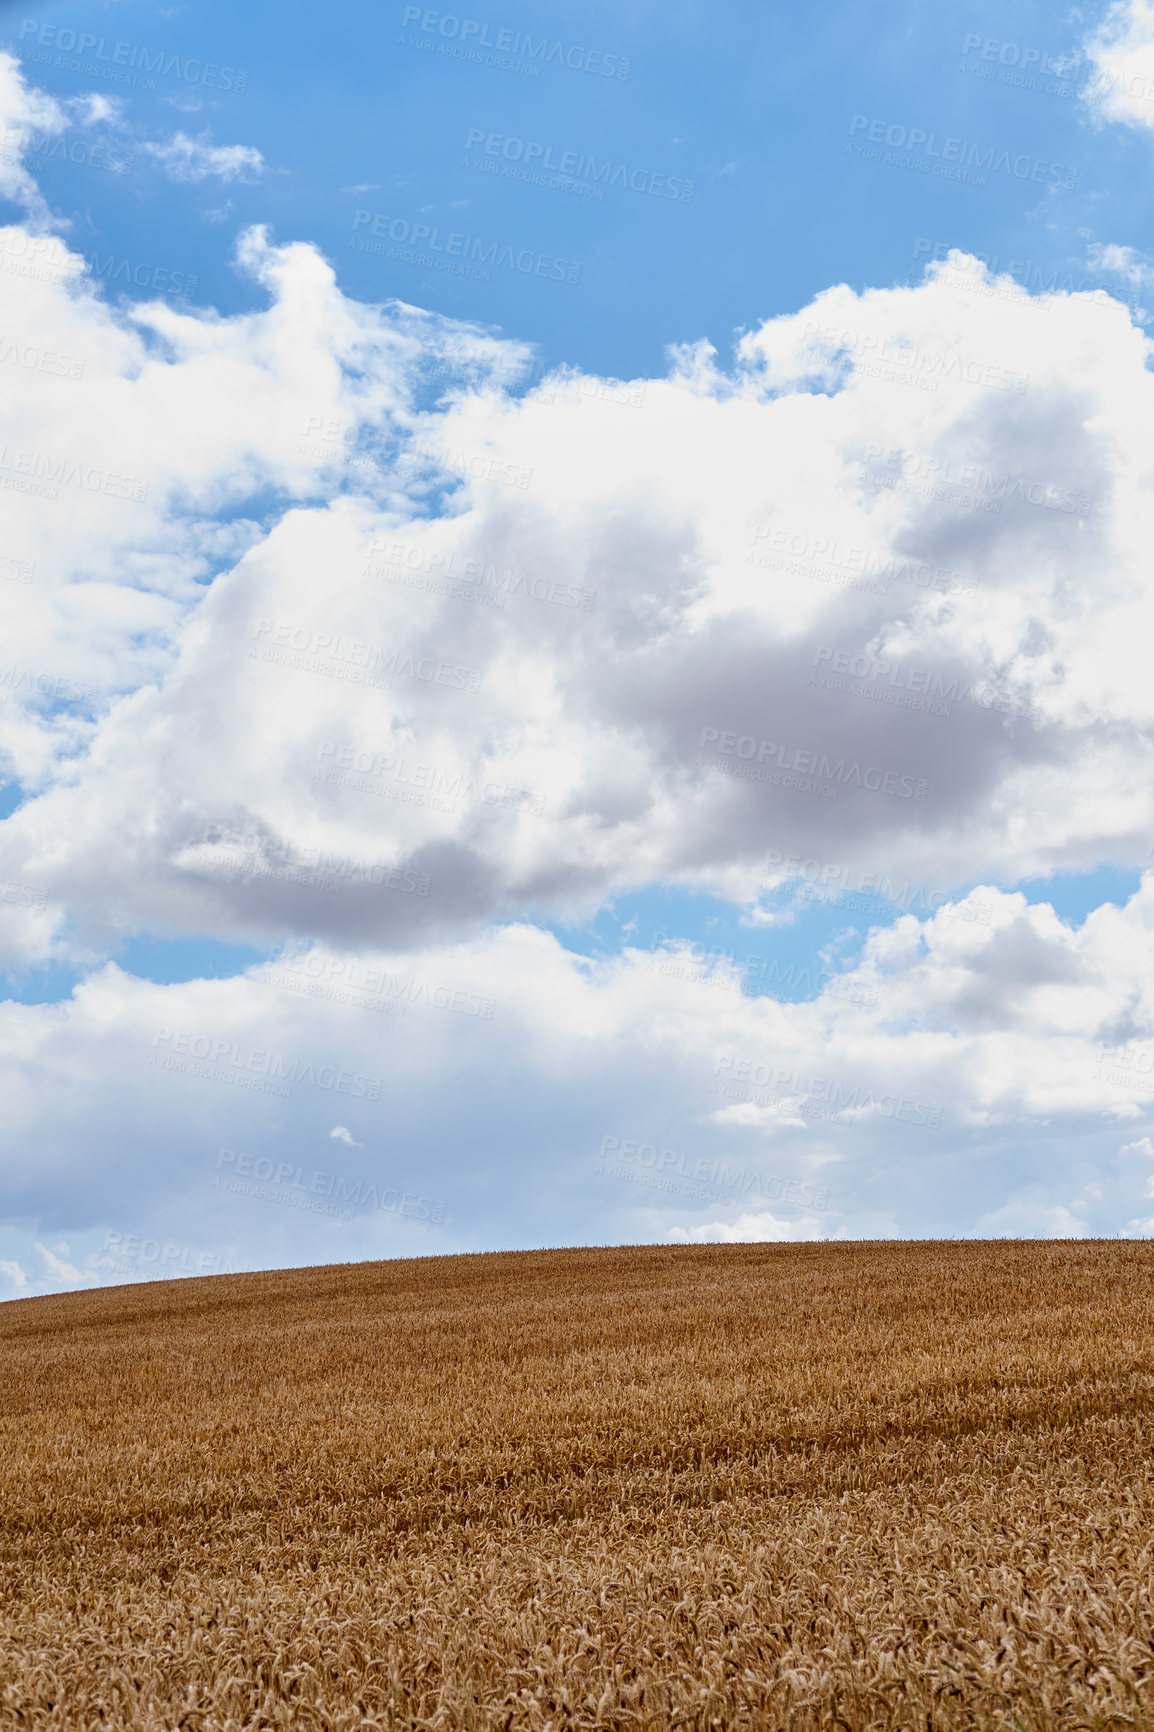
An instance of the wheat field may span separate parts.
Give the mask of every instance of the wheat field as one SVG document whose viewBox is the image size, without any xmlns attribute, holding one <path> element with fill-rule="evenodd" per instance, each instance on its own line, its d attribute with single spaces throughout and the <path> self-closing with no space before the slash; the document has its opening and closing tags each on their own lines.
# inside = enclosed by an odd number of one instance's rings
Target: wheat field
<svg viewBox="0 0 1154 1732">
<path fill-rule="evenodd" d="M 0 1305 L 0 1724 L 7 1728 L 610 1728 L 1154 1727 L 1153 1489 L 1154 1245 L 1082 1241 L 645 1247 L 433 1258 L 137 1285 Z"/>
</svg>

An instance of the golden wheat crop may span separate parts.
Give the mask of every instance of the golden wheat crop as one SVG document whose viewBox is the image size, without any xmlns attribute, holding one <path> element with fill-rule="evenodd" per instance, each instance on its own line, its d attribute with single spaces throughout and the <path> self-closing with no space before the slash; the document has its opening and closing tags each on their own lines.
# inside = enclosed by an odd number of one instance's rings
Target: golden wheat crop
<svg viewBox="0 0 1154 1732">
<path fill-rule="evenodd" d="M 656 1247 L 441 1258 L 171 1282 L 16 1302 L 0 1307 L 0 1725 L 23 1728 L 239 1728 L 1090 1727 L 1154 1726 L 1153 1245 L 1121 1242 Z"/>
</svg>

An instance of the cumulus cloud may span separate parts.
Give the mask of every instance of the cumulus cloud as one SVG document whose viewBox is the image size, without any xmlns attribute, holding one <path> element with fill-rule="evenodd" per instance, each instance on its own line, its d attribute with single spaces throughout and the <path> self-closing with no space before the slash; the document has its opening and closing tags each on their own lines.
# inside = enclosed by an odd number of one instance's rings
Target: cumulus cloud
<svg viewBox="0 0 1154 1732">
<path fill-rule="evenodd" d="M 252 233 L 239 255 L 270 292 L 269 312 L 226 320 L 150 305 L 117 315 L 90 294 L 33 297 L 44 341 L 93 352 L 59 420 L 37 392 L 38 450 L 92 449 L 115 390 L 119 446 L 74 504 L 96 530 L 84 562 L 108 570 L 119 547 L 147 545 L 164 597 L 114 591 L 131 654 L 86 629 L 69 677 L 113 696 L 95 717 L 22 705 L 10 748 L 16 775 L 36 793 L 4 833 L 7 869 L 100 924 L 121 925 L 130 900 L 142 921 L 262 940 L 284 932 L 451 934 L 530 904 L 576 909 L 623 885 L 680 878 L 753 902 L 777 855 L 877 869 L 900 851 L 918 875 L 942 883 L 1144 857 L 1151 826 L 1150 697 L 1140 650 L 1152 603 L 1140 570 L 1150 503 L 1145 483 L 1146 341 L 1118 307 L 1086 295 L 987 300 L 981 269 L 933 268 L 919 289 L 829 293 L 746 337 L 728 373 L 703 349 L 679 355 L 670 378 L 613 389 L 564 373 L 519 399 L 484 381 L 511 358 L 467 329 L 348 301 L 315 251 Z M 287 507 L 204 591 L 198 521 L 272 483 Z M 73 523 L 29 495 L 27 543 L 79 547 Z M 415 384 L 432 361 L 454 388 L 432 409 L 415 408 Z M 71 636 L 41 603 L 33 662 Z M 303 887 L 309 863 L 342 885 L 339 897 Z M 29 942 L 49 944 L 46 915 Z"/>
<path fill-rule="evenodd" d="M 966 922 L 957 903 L 870 933 L 859 962 L 805 1003 L 721 991 L 704 963 L 664 973 L 660 951 L 585 959 L 530 925 L 508 925 L 469 940 L 407 952 L 297 947 L 234 978 L 158 986 L 106 964 L 61 1004 L 0 1006 L 0 1086 L 9 1105 L 1 1137 L 15 1255 L 34 1234 L 146 1234 L 234 1268 L 513 1243 L 662 1239 L 1072 1234 L 1138 1232 L 1149 1174 L 1145 1134 L 1154 1079 L 1154 877 L 1124 907 L 1104 906 L 1075 928 L 1017 894 L 988 890 L 989 922 Z M 44 1152 L 34 1169 L 18 1157 L 34 1137 Z M 338 1096 L 345 1137 L 330 1128 Z"/>
<path fill-rule="evenodd" d="M 1084 44 L 1084 52 L 1093 71 L 1082 92 L 1083 98 L 1102 118 L 1143 129 L 1154 128 L 1154 3 L 1150 0 L 1114 0 L 1097 30 Z"/>
<path fill-rule="evenodd" d="M 39 225 L 48 223 L 48 210 L 35 181 L 24 161 L 24 155 L 35 136 L 55 137 L 68 127 L 68 117 L 64 108 L 45 92 L 25 82 L 15 56 L 0 51 L 0 195 L 22 206 Z"/>
<path fill-rule="evenodd" d="M 193 138 L 180 130 L 164 143 L 147 142 L 141 148 L 160 164 L 169 178 L 179 183 L 196 183 L 212 178 L 230 181 L 258 176 L 263 172 L 264 164 L 261 152 L 254 147 L 236 144 L 224 146 L 213 145 L 211 129 Z"/>
<path fill-rule="evenodd" d="M 263 942 L 295 932 L 389 943 L 455 935 L 529 906 L 579 912 L 617 889 L 661 880 L 703 885 L 751 905 L 792 859 L 866 876 L 901 858 L 920 881 L 941 885 L 1146 859 L 1154 820 L 1150 690 L 1143 651 L 1154 603 L 1144 564 L 1151 505 L 1144 450 L 1152 384 L 1145 339 L 1115 302 L 1084 294 L 1002 298 L 976 262 L 955 256 L 914 289 L 830 292 L 744 338 L 728 372 L 706 348 L 679 353 L 669 378 L 611 386 L 563 371 L 519 398 L 492 381 L 521 358 L 465 328 L 348 301 L 315 251 L 249 235 L 240 256 L 270 292 L 269 312 L 226 320 L 151 306 L 117 318 L 93 299 L 62 298 L 97 358 L 68 405 L 74 447 L 119 390 L 123 472 L 148 478 L 146 498 L 91 501 L 102 536 L 152 527 L 194 565 L 198 519 L 273 482 L 286 507 L 206 588 L 177 587 L 166 559 L 153 629 L 110 667 L 97 634 L 83 671 L 117 696 L 96 715 L 22 719 L 13 768 L 34 794 L 3 833 L 4 869 L 46 889 L 46 911 L 27 939 L 35 955 L 76 938 L 62 911 L 83 907 L 93 930 L 139 922 Z M 416 407 L 422 367 L 444 385 L 439 403 Z M 181 427 L 158 469 L 156 427 Z M 42 541 L 52 512 L 29 499 Z"/>
<path fill-rule="evenodd" d="M 525 388 L 527 348 L 399 303 L 370 307 L 345 295 L 317 249 L 249 229 L 236 256 L 266 300 L 235 316 L 106 298 L 66 242 L 31 225 L 0 229 L 0 265 L 13 312 L 0 419 L 10 604 L 0 687 L 0 766 L 22 801 L 0 828 L 0 950 L 12 966 L 67 961 L 86 975 L 64 1003 L 2 1005 L 13 1254 L 64 1231 L 86 1269 L 85 1231 L 150 1232 L 195 1269 L 204 1255 L 314 1261 L 446 1243 L 555 1242 L 559 1218 L 576 1238 L 978 1231 L 1136 1230 L 1145 1176 L 1117 1135 L 1143 1132 L 1150 1047 L 1152 887 L 1074 927 L 998 887 L 1065 868 L 1148 864 L 1154 827 L 1149 343 L 1121 306 L 1100 294 L 1028 295 L 957 253 L 913 288 L 829 291 L 748 333 L 731 356 L 688 342 L 660 378 L 610 382 L 563 368 Z M 918 900 L 808 1003 L 749 997 L 677 949 L 590 961 L 528 923 L 525 911 L 580 917 L 622 890 L 669 883 L 714 891 L 768 927 L 793 893 L 869 892 L 900 878 Z M 131 932 L 233 938 L 277 953 L 236 978 L 158 987 L 104 960 Z M 5 97 L 18 129 L 57 122 L 8 65 Z M 354 1186 L 376 1186 L 374 1206 L 340 1213 Z"/>
<path fill-rule="evenodd" d="M 405 419 L 422 368 L 451 358 L 491 359 L 492 342 L 401 309 L 389 320 L 336 294 L 331 271 L 310 249 L 272 249 L 259 232 L 245 237 L 240 263 L 274 289 L 275 311 L 235 322 L 191 317 L 157 303 L 112 309 L 91 283 L 86 265 L 55 236 L 35 237 L 14 226 L 0 232 L 10 310 L 9 373 L 1 419 L 6 451 L 4 569 L 25 581 L 7 584 L 6 638 L 0 681 L 0 766 L 33 797 L 71 781 L 124 696 L 148 704 L 194 640 L 207 583 L 264 540 L 267 531 L 243 515 L 244 500 L 271 493 L 284 507 L 340 492 L 340 469 L 314 456 L 307 430 Z M 22 911 L 5 908 L 2 919 L 30 917 L 31 944 L 42 918 L 39 887 Z M 303 330 L 324 326 L 324 344 L 300 343 Z"/>
</svg>

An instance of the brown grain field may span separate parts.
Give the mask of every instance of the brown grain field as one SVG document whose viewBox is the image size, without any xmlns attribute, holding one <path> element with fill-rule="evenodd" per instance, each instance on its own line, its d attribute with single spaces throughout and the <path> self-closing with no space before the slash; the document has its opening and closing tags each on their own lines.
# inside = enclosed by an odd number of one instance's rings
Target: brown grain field
<svg viewBox="0 0 1154 1732">
<path fill-rule="evenodd" d="M 6 1728 L 772 1728 L 1154 1727 L 1154 1244 L 1079 1242 L 654 1247 L 440 1258 L 159 1283 L 0 1305 L 0 1725 Z"/>
</svg>

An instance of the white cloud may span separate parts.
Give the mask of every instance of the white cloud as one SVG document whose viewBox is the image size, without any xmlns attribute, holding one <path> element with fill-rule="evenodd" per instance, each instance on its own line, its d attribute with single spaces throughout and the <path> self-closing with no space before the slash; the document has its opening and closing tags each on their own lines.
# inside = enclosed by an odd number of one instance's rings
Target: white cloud
<svg viewBox="0 0 1154 1732">
<path fill-rule="evenodd" d="M 29 1287 L 28 1277 L 21 1265 L 14 1261 L 0 1258 L 0 1270 L 19 1292 L 26 1292 Z"/>
<path fill-rule="evenodd" d="M 981 269 L 934 268 L 921 288 L 827 294 L 745 338 L 730 373 L 702 345 L 680 353 L 671 378 L 616 387 L 563 374 L 518 401 L 482 381 L 517 350 L 402 307 L 375 311 L 344 297 L 311 247 L 275 247 L 254 231 L 239 256 L 271 294 L 268 313 L 223 319 L 151 305 L 124 319 L 90 298 L 35 296 L 41 339 L 91 358 L 57 421 L 36 393 L 37 448 L 100 451 L 109 400 L 118 402 L 117 443 L 105 466 L 149 482 L 143 501 L 77 498 L 89 536 L 35 499 L 15 499 L 29 542 L 102 578 L 98 620 L 64 626 L 76 592 L 30 604 L 23 661 L 76 641 L 65 672 L 125 695 L 91 721 L 19 703 L 7 736 L 14 770 L 37 795 L 2 833 L 0 866 L 46 888 L 49 910 L 29 930 L 30 955 L 65 941 L 64 908 L 83 908 L 92 930 L 138 921 L 262 942 L 293 930 L 377 942 L 463 932 L 526 906 L 580 910 L 617 888 L 668 879 L 707 886 L 752 905 L 790 856 L 867 874 L 893 869 L 934 885 L 1146 860 L 1154 825 L 1154 706 L 1143 647 L 1154 627 L 1146 554 L 1154 508 L 1145 474 L 1152 392 L 1147 341 L 1121 310 L 1084 295 L 998 299 Z M 195 585 L 206 516 L 272 484 L 287 509 L 208 589 Z M 415 380 L 431 364 L 460 386 L 435 409 L 413 409 Z M 116 553 L 131 546 L 164 593 L 116 586 Z M 309 858 L 343 881 L 339 895 L 300 885 Z M 428 883 L 428 896 L 381 893 L 392 884 Z"/>
<path fill-rule="evenodd" d="M 78 1283 L 82 1278 L 81 1273 L 67 1258 L 69 1254 L 69 1245 L 64 1241 L 50 1248 L 37 1241 L 35 1247 L 42 1259 L 47 1277 L 54 1282 Z"/>
<path fill-rule="evenodd" d="M 212 177 L 226 181 L 245 179 L 263 172 L 264 164 L 261 152 L 254 147 L 242 145 L 217 146 L 213 144 L 211 130 L 206 130 L 194 139 L 180 130 L 166 143 L 146 142 L 141 148 L 159 162 L 170 179 L 180 183 L 196 183 Z"/>
<path fill-rule="evenodd" d="M 515 1244 L 661 1239 L 1114 1234 L 1140 1218 L 1149 1162 L 1119 1158 L 1118 1124 L 1131 1128 L 1122 1156 L 1145 1150 L 1154 1050 L 1154 877 L 1124 909 L 1106 905 L 1074 929 L 1018 895 L 992 892 L 989 925 L 962 923 L 951 908 L 872 933 L 860 964 L 808 1003 L 716 991 L 704 966 L 664 976 L 648 950 L 590 961 L 527 925 L 405 953 L 309 947 L 231 978 L 160 987 L 105 966 L 61 1004 L 0 1006 L 0 1089 L 8 1105 L 0 1142 L 11 1219 L 32 1234 L 136 1233 L 218 1255 L 231 1268 Z M 397 1204 L 342 1219 L 327 1203 L 372 1183 Z M 19 1155 L 34 1139 L 48 1154 L 31 1170 Z M 910 1031 L 911 1004 L 930 1026 Z M 331 1128 L 338 1099 L 345 1138 Z"/>
<path fill-rule="evenodd" d="M 795 1129 L 804 1130 L 808 1129 L 806 1119 L 797 1117 L 792 1110 L 795 1103 L 793 1097 L 788 1096 L 763 1107 L 750 1102 L 744 1102 L 720 1109 L 709 1115 L 710 1122 L 719 1126 L 729 1125 L 755 1127 L 766 1133 Z"/>
<path fill-rule="evenodd" d="M 1066 1238 L 1087 1236 L 1088 1228 L 1073 1212 L 1072 1208 L 1059 1205 L 1049 1206 L 1022 1198 L 980 1219 L 979 1228 L 982 1237 L 1039 1238 Z"/>
<path fill-rule="evenodd" d="M 32 176 L 21 159 L 36 135 L 55 136 L 67 129 L 68 118 L 64 108 L 45 92 L 24 82 L 16 57 L 6 52 L 0 52 L 0 195 L 22 206 L 40 227 L 47 227 L 49 220 L 47 207 Z"/>
<path fill-rule="evenodd" d="M 123 104 L 117 99 L 94 91 L 71 100 L 68 106 L 72 112 L 78 115 L 84 125 L 94 125 L 104 122 L 120 122 L 123 112 Z"/>
<path fill-rule="evenodd" d="M 105 300 L 62 240 L 16 224 L 0 232 L 0 274 L 21 352 L 6 357 L 0 444 L 21 457 L 5 479 L 5 559 L 36 575 L 9 588 L 0 686 L 0 766 L 27 798 L 0 827 L 0 946 L 15 964 L 70 960 L 92 971 L 65 1003 L 2 1005 L 3 1148 L 20 1257 L 46 1233 L 111 1230 L 272 1263 L 487 1242 L 638 1237 L 1116 1230 L 1138 1220 L 1144 1176 L 1119 1158 L 1118 1127 L 1146 1131 L 1145 1056 L 1154 1049 L 1154 886 L 1073 928 L 996 885 L 1064 869 L 1147 865 L 1154 836 L 1154 739 L 1150 345 L 1121 308 L 1085 294 L 1024 297 L 957 254 L 916 288 L 830 292 L 748 334 L 732 358 L 686 342 L 664 378 L 616 382 L 561 371 L 521 397 L 502 388 L 528 350 L 400 303 L 371 308 L 345 295 L 316 249 L 247 231 L 237 254 L 268 304 L 237 316 Z M 923 887 L 922 908 L 977 880 L 983 900 L 875 931 L 855 968 L 806 1004 L 723 991 L 684 953 L 663 973 L 645 951 L 591 962 L 519 920 L 525 909 L 580 915 L 623 888 L 672 883 L 715 890 L 768 926 L 785 918 L 770 889 L 802 881 L 859 889 L 886 878 Z M 288 945 L 282 961 L 238 978 L 160 987 L 101 964 L 114 940 L 134 930 Z M 782 1181 L 828 1185 L 830 1208 L 793 1213 L 742 1178 L 675 1191 L 670 1170 L 595 1172 L 605 1135 Z M 305 1207 L 316 1148 L 407 1201 L 351 1220 Z M 221 1148 L 269 1163 L 277 1198 L 222 1186 Z M 16 130 L 57 123 L 5 61 L 3 96 Z M 46 1281 L 80 1279 L 60 1246 L 41 1253 Z M 269 1092 L 271 1057 L 299 1080 Z M 64 374 L 44 380 L 42 354 L 67 357 Z"/>
<path fill-rule="evenodd" d="M 1147 287 L 1154 279 L 1154 270 L 1144 256 L 1131 247 L 1111 243 L 1105 244 L 1093 243 L 1088 250 L 1088 259 L 1091 266 L 1104 274 L 1118 276 L 1136 288 Z"/>
<path fill-rule="evenodd" d="M 715 1221 L 689 1229 L 671 1228 L 667 1240 L 672 1243 L 732 1243 L 805 1241 L 826 1238 L 821 1222 L 814 1217 L 791 1220 L 776 1217 L 769 1211 L 743 1215 L 733 1222 Z"/>
<path fill-rule="evenodd" d="M 1082 93 L 1085 101 L 1105 119 L 1141 128 L 1154 128 L 1154 0 L 1115 0 L 1095 33 L 1084 43 L 1084 52 L 1094 70 Z"/>
</svg>

